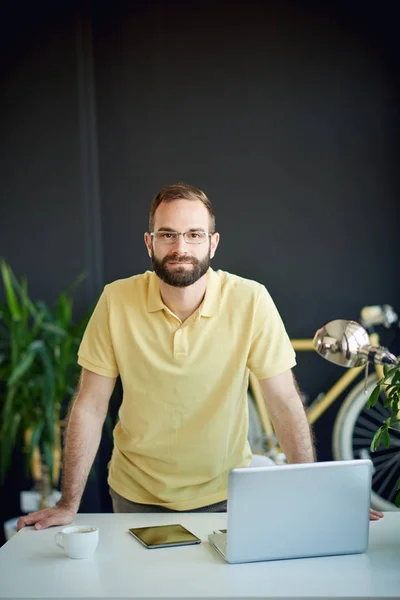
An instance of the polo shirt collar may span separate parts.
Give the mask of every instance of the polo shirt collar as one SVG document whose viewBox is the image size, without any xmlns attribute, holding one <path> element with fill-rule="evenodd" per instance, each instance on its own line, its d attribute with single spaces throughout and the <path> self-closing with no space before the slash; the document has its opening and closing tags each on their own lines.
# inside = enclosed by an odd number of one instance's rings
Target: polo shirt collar
<svg viewBox="0 0 400 600">
<path fill-rule="evenodd" d="M 151 272 L 149 283 L 148 290 L 147 306 L 148 312 L 154 312 L 162 310 L 166 307 L 165 306 L 162 300 L 159 287 L 159 280 L 157 276 L 154 272 Z"/>
<path fill-rule="evenodd" d="M 221 297 L 221 284 L 220 279 L 218 275 L 213 269 L 209 268 L 207 275 L 207 283 L 205 296 L 203 301 L 200 307 L 200 315 L 206 317 L 210 317 L 217 316 L 219 313 Z"/>
<path fill-rule="evenodd" d="M 209 268 L 207 272 L 207 283 L 205 296 L 203 301 L 199 308 L 201 316 L 208 317 L 217 316 L 219 312 L 221 296 L 221 285 L 219 276 L 213 269 Z M 148 290 L 147 306 L 148 312 L 156 312 L 164 309 L 165 305 L 162 300 L 159 287 L 159 280 L 157 276 L 154 272 L 151 272 Z"/>
</svg>

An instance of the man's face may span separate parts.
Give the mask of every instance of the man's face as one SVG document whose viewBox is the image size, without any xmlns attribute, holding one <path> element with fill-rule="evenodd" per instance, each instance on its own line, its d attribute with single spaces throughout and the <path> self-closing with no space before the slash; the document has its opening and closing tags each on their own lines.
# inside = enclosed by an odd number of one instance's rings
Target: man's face
<svg viewBox="0 0 400 600">
<path fill-rule="evenodd" d="M 219 237 L 218 233 L 208 237 L 204 243 L 198 244 L 187 243 L 181 235 L 173 244 L 160 243 L 146 232 L 145 241 L 154 271 L 160 279 L 169 285 L 176 287 L 187 287 L 199 280 L 207 271 L 217 248 Z M 210 232 L 209 214 L 202 201 L 175 200 L 170 202 L 162 202 L 156 210 L 154 222 L 154 232 L 163 231 L 172 231 L 182 233 L 194 230 Z"/>
</svg>

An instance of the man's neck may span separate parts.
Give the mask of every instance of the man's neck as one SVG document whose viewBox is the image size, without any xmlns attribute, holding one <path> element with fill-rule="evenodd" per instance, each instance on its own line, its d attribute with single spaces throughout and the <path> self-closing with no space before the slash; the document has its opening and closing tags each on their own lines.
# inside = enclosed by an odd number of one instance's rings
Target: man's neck
<svg viewBox="0 0 400 600">
<path fill-rule="evenodd" d="M 197 309 L 200 305 L 204 297 L 206 288 L 207 273 L 192 285 L 185 287 L 179 287 L 171 286 L 159 279 L 161 297 L 165 305 L 183 322 L 191 316 Z"/>
</svg>

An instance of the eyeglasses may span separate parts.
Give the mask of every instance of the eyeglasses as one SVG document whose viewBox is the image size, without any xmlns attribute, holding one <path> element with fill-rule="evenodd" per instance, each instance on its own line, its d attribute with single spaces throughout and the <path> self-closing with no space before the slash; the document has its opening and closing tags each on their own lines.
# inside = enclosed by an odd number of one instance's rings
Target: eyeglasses
<svg viewBox="0 0 400 600">
<path fill-rule="evenodd" d="M 212 237 L 213 234 L 200 230 L 194 231 L 188 231 L 183 233 L 170 231 L 161 231 L 151 232 L 150 234 L 158 243 L 165 244 L 174 244 L 178 239 L 181 235 L 187 244 L 201 244 L 205 242 L 207 238 Z"/>
</svg>

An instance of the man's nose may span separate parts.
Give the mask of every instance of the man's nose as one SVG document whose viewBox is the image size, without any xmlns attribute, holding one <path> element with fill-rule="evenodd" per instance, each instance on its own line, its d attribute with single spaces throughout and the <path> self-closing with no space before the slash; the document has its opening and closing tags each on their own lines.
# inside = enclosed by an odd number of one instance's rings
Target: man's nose
<svg viewBox="0 0 400 600">
<path fill-rule="evenodd" d="M 185 240 L 183 235 L 181 234 L 179 235 L 178 235 L 177 239 L 174 244 L 174 248 L 187 251 L 187 243 Z"/>
</svg>

